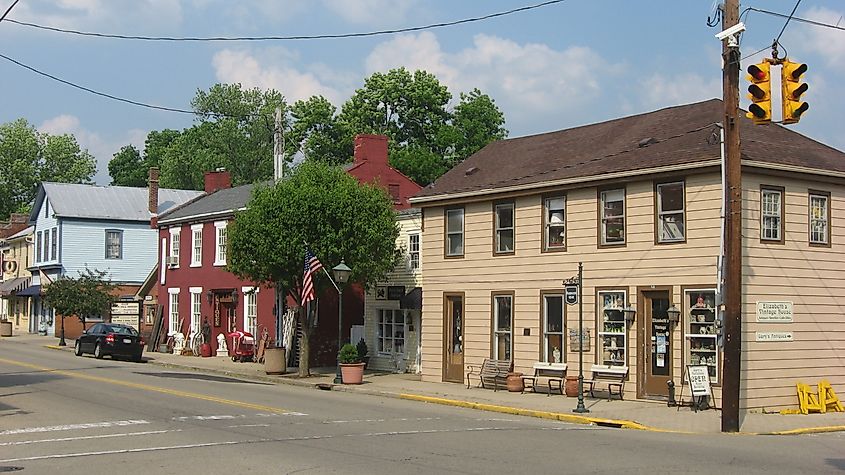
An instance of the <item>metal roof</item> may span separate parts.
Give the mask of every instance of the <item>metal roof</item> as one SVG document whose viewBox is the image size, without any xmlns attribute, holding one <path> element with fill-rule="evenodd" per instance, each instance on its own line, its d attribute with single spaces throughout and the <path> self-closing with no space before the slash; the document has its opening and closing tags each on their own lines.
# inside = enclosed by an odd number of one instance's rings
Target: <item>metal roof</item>
<svg viewBox="0 0 845 475">
<path fill-rule="evenodd" d="M 35 228 L 34 226 L 28 226 L 28 227 L 6 238 L 6 240 L 10 240 L 17 239 L 23 237 L 24 237 L 33 233 Z"/>
<path fill-rule="evenodd" d="M 56 216 L 63 217 L 133 221 L 149 221 L 151 217 L 148 208 L 149 189 L 131 187 L 57 183 L 45 182 L 39 191 L 33 213 L 40 209 L 45 194 Z M 158 211 L 159 215 L 177 206 L 202 195 L 202 191 L 189 190 L 159 189 L 159 202 Z"/>
<path fill-rule="evenodd" d="M 273 182 L 268 181 L 255 184 L 248 184 L 232 188 L 221 189 L 197 199 L 182 206 L 174 208 L 170 212 L 159 215 L 159 224 L 175 223 L 192 220 L 201 220 L 233 214 L 237 210 L 245 208 L 252 196 L 253 189 L 257 186 L 268 185 Z"/>
</svg>

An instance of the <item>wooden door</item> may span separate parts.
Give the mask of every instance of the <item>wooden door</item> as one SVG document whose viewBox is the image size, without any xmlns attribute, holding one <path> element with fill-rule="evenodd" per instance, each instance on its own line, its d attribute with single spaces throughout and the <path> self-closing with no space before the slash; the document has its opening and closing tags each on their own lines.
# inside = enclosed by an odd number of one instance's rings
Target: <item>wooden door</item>
<svg viewBox="0 0 845 475">
<path fill-rule="evenodd" d="M 464 352 L 463 331 L 464 309 L 464 299 L 463 295 L 453 295 L 445 295 L 444 305 L 443 362 L 443 381 L 462 383 L 464 382 Z"/>
<path fill-rule="evenodd" d="M 667 311 L 670 305 L 670 290 L 661 290 L 659 291 L 642 291 L 642 316 L 639 320 L 641 341 L 641 363 L 640 380 L 641 395 L 645 397 L 668 397 L 668 387 L 667 382 L 672 379 L 672 333 Z"/>
</svg>

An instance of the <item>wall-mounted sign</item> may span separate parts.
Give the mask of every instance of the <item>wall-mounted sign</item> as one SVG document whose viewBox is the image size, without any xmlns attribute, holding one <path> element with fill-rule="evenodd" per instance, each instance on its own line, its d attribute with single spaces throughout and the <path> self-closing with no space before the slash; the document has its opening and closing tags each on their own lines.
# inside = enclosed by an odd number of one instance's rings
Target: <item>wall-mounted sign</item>
<svg viewBox="0 0 845 475">
<path fill-rule="evenodd" d="M 375 296 L 376 300 L 386 300 L 387 298 L 387 287 L 385 286 L 376 286 L 375 292 Z"/>
<path fill-rule="evenodd" d="M 405 286 L 387 286 L 387 300 L 398 300 L 405 296 Z"/>
<path fill-rule="evenodd" d="M 590 329 L 585 329 L 579 343 L 578 333 L 577 329 L 568 329 L 569 343 L 569 351 L 576 352 L 580 351 L 585 352 L 590 352 L 590 347 L 591 333 Z"/>
<path fill-rule="evenodd" d="M 111 315 L 140 315 L 140 302 L 117 302 L 112 305 L 111 310 Z"/>
<path fill-rule="evenodd" d="M 757 322 L 764 323 L 793 323 L 793 304 L 789 301 L 781 301 L 779 302 L 757 302 Z"/>
<path fill-rule="evenodd" d="M 759 331 L 755 333 L 755 341 L 760 342 L 786 342 L 793 341 L 793 332 L 761 332 Z"/>
<path fill-rule="evenodd" d="M 709 375 L 708 366 L 704 365 L 687 365 L 687 378 L 690 385 L 692 395 L 695 397 L 706 396 L 711 396 L 711 383 Z"/>
</svg>

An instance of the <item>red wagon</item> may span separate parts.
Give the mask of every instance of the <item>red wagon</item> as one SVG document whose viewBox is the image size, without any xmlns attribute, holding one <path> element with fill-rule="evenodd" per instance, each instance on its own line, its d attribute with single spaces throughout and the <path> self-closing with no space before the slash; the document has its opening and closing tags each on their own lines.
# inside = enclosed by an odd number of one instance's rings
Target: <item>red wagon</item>
<svg viewBox="0 0 845 475">
<path fill-rule="evenodd" d="M 239 331 L 229 333 L 229 337 L 232 343 L 229 346 L 229 354 L 234 362 L 241 361 L 239 362 L 253 361 L 255 353 L 255 338 L 251 333 Z"/>
</svg>

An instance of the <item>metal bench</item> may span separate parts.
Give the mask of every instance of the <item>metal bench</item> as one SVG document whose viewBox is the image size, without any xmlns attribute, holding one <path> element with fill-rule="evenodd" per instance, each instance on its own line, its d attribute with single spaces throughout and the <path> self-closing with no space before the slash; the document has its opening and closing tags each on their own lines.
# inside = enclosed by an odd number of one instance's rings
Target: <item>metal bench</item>
<svg viewBox="0 0 845 475">
<path fill-rule="evenodd" d="M 552 392 L 555 388 L 562 396 L 563 392 L 563 384 L 565 379 L 567 367 L 567 363 L 552 363 L 538 362 L 533 364 L 534 376 L 522 376 L 523 384 L 524 388 L 530 387 L 532 391 L 536 393 L 536 386 L 538 381 L 542 380 L 547 383 L 548 389 L 547 396 L 551 395 Z"/>
<path fill-rule="evenodd" d="M 628 366 L 621 366 L 599 365 L 594 364 L 591 368 L 591 378 L 584 381 L 585 390 L 589 390 L 590 396 L 594 397 L 594 389 L 597 384 L 606 384 L 608 393 L 608 401 L 614 394 L 613 387 L 618 389 L 617 394 L 622 401 L 623 397 L 624 383 L 628 373 Z"/>
<path fill-rule="evenodd" d="M 500 385 L 505 388 L 507 376 L 511 368 L 511 360 L 497 360 L 485 358 L 481 366 L 467 366 L 467 388 L 471 388 L 471 377 L 476 376 L 479 380 L 479 386 L 488 389 L 491 387 L 496 391 Z"/>
</svg>

